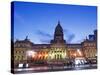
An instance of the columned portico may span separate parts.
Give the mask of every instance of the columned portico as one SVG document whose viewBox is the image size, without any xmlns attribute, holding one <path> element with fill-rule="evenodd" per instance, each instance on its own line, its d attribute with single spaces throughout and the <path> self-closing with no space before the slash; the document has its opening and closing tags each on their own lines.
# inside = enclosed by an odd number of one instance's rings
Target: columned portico
<svg viewBox="0 0 100 75">
<path fill-rule="evenodd" d="M 66 50 L 62 48 L 52 48 L 49 53 L 49 56 L 50 60 L 63 60 L 67 57 Z"/>
</svg>

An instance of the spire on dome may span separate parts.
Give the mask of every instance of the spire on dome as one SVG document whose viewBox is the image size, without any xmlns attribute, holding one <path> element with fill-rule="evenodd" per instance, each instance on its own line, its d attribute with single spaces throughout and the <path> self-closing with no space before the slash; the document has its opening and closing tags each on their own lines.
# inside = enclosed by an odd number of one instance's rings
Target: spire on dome
<svg viewBox="0 0 100 75">
<path fill-rule="evenodd" d="M 60 21 L 58 19 L 58 25 L 60 25 Z"/>
</svg>

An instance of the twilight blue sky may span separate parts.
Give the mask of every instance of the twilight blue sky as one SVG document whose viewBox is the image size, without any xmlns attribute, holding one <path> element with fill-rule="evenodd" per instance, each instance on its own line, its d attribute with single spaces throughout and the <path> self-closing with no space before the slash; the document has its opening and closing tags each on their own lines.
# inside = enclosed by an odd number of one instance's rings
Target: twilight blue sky
<svg viewBox="0 0 100 75">
<path fill-rule="evenodd" d="M 17 39 L 21 40 L 26 38 L 25 37 L 28 35 L 28 37 L 32 42 L 37 43 L 48 43 L 52 38 L 53 40 L 53 36 L 55 28 L 59 20 L 63 29 L 64 33 L 64 38 L 67 42 L 72 43 L 78 43 L 84 40 L 89 34 L 93 34 L 93 30 L 97 29 L 97 7 L 93 6 L 87 6 L 71 5 L 53 4 L 36 3 L 30 2 L 14 2 L 14 37 L 15 41 Z"/>
</svg>

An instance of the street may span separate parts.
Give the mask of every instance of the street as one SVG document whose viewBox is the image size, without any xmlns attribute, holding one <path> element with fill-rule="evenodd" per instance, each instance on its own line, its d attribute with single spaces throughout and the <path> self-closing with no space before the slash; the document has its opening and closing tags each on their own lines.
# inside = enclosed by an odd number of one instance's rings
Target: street
<svg viewBox="0 0 100 75">
<path fill-rule="evenodd" d="M 63 71 L 74 70 L 78 70 L 91 69 L 97 69 L 97 64 L 90 64 L 92 65 L 87 64 L 85 65 L 81 65 L 67 66 L 53 66 L 55 65 L 51 66 L 34 66 L 30 68 L 26 68 L 14 69 L 14 73 L 29 73 L 40 72 L 44 72 L 57 71 Z"/>
</svg>

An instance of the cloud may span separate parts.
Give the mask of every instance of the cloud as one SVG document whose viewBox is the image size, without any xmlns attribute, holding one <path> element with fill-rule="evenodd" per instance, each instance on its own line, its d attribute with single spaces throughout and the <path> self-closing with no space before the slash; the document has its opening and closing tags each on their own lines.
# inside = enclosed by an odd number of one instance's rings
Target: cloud
<svg viewBox="0 0 100 75">
<path fill-rule="evenodd" d="M 36 33 L 37 36 L 38 34 L 40 42 L 43 43 L 47 44 L 50 43 L 51 38 L 52 40 L 53 35 L 50 35 L 50 34 L 40 30 L 37 30 Z"/>
<path fill-rule="evenodd" d="M 70 34 L 68 37 L 67 42 L 69 42 L 69 43 L 74 39 L 75 35 L 74 34 Z"/>
<path fill-rule="evenodd" d="M 53 37 L 54 35 L 52 33 L 52 35 L 43 31 L 39 30 L 37 30 L 36 33 L 39 37 L 39 39 L 41 42 L 42 43 L 47 43 L 45 44 L 50 43 L 50 41 Z M 71 43 L 69 42 L 73 42 L 71 41 L 75 38 L 75 34 L 70 31 L 66 29 L 64 29 L 64 35 L 66 42 Z"/>
<path fill-rule="evenodd" d="M 36 30 L 36 34 L 40 36 L 51 38 L 53 36 L 48 33 L 44 32 L 40 30 L 38 30 L 37 32 Z"/>
<path fill-rule="evenodd" d="M 65 40 L 69 43 L 75 38 L 75 34 L 70 31 L 66 29 L 64 29 Z"/>
</svg>

